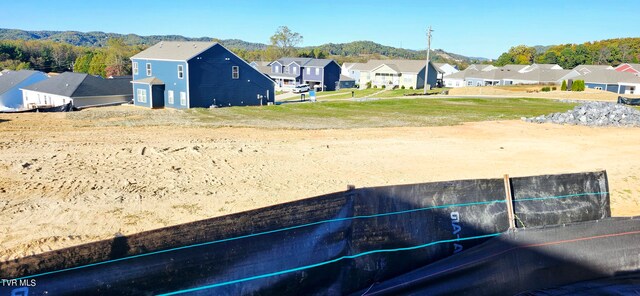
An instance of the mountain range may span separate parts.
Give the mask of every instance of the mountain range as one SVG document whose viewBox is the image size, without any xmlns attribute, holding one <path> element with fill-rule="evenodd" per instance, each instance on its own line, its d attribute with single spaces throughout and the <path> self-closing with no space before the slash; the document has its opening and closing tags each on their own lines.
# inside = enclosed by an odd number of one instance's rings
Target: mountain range
<svg viewBox="0 0 640 296">
<path fill-rule="evenodd" d="M 95 47 L 105 46 L 108 38 L 122 38 L 128 45 L 152 45 L 161 41 L 216 41 L 232 49 L 240 49 L 250 51 L 267 49 L 267 44 L 249 42 L 237 39 L 218 39 L 209 37 L 191 38 L 178 35 L 162 35 L 142 36 L 134 34 L 123 34 L 99 32 L 55 31 L 28 31 L 16 29 L 0 29 L 0 40 L 47 40 L 71 44 L 76 46 Z M 318 48 L 332 55 L 341 56 L 379 55 L 383 57 L 411 59 L 423 59 L 426 55 L 426 50 L 414 50 L 382 45 L 371 41 L 355 41 L 353 42 L 337 44 L 331 43 L 315 46 L 302 47 L 303 50 L 312 50 Z M 489 60 L 481 57 L 469 57 L 445 51 L 441 49 L 432 50 L 433 61 L 450 61 L 460 63 L 469 63 Z"/>
</svg>

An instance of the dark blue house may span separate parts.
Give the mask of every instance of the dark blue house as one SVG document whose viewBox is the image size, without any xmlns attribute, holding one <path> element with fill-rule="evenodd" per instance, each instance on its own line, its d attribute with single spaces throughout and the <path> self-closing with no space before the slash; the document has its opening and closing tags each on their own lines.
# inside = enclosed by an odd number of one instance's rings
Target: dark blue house
<svg viewBox="0 0 640 296">
<path fill-rule="evenodd" d="M 254 68 L 242 59 L 220 44 L 213 42 L 167 42 L 163 41 L 139 53 L 132 57 L 133 87 L 134 101 L 135 105 L 153 108 L 196 108 L 194 107 L 266 105 L 275 101 L 274 83 L 271 79 Z"/>
<path fill-rule="evenodd" d="M 326 90 L 331 91 L 336 89 L 337 84 L 340 80 L 341 68 L 334 60 L 326 59 L 302 58 L 282 58 L 270 63 L 271 71 L 268 75 L 273 79 L 280 88 L 292 88 L 300 84 L 309 84 L 311 88 L 315 88 L 319 90 Z"/>
</svg>

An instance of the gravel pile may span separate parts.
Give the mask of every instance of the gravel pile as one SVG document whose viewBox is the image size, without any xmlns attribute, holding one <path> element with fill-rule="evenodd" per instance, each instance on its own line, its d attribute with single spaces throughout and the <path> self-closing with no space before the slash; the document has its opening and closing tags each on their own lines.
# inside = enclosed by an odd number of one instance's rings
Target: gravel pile
<svg viewBox="0 0 640 296">
<path fill-rule="evenodd" d="M 563 113 L 556 113 L 530 118 L 522 118 L 525 122 L 540 123 L 549 123 L 575 125 L 592 126 L 631 126 L 640 127 L 640 111 L 634 108 L 614 103 L 604 102 L 588 102 L 575 107 L 574 109 Z"/>
</svg>

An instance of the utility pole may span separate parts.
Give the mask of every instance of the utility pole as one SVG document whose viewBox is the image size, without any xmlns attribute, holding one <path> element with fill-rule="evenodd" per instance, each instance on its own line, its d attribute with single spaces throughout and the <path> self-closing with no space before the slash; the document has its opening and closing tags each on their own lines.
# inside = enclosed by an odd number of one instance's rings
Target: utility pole
<svg viewBox="0 0 640 296">
<path fill-rule="evenodd" d="M 430 60 L 430 52 L 432 33 L 434 31 L 430 25 L 427 31 L 428 46 L 427 51 L 427 56 L 425 72 L 424 93 L 425 96 L 431 87 L 428 83 L 429 66 Z"/>
</svg>

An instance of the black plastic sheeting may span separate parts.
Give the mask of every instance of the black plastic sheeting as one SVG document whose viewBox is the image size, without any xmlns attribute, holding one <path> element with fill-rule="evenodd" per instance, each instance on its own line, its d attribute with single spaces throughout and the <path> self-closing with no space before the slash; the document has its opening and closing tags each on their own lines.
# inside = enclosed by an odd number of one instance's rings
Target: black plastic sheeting
<svg viewBox="0 0 640 296">
<path fill-rule="evenodd" d="M 73 103 L 69 103 L 67 104 L 54 107 L 41 107 L 32 109 L 13 111 L 0 111 L 0 113 L 31 113 L 42 112 L 46 113 L 59 112 L 70 112 L 74 111 Z"/>
<path fill-rule="evenodd" d="M 504 179 L 483 179 L 355 189 L 242 213 L 127 236 L 0 263 L 0 278 L 34 281 L 35 286 L 27 287 L 30 295 L 150 295 L 154 294 L 227 295 L 343 295 L 366 289 L 374 284 L 394 278 L 456 254 L 467 254 L 466 250 L 499 236 L 509 228 Z M 511 178 L 510 186 L 514 196 L 515 214 L 526 228 L 601 219 L 610 216 L 607 179 L 605 171 L 565 175 Z M 0 287 L 0 296 L 8 293 L 16 287 Z M 577 215 L 576 208 L 587 213 Z"/>
<path fill-rule="evenodd" d="M 637 106 L 640 105 L 640 98 L 628 98 L 620 96 L 619 95 L 617 104 L 633 105 Z"/>
<path fill-rule="evenodd" d="M 637 275 L 626 276 L 627 273 L 637 273 L 640 269 L 640 218 L 607 218 L 603 220 L 540 228 L 520 229 L 508 232 L 468 251 L 405 274 L 399 277 L 376 284 L 352 295 L 512 295 L 520 293 L 524 295 L 577 295 L 609 293 L 622 295 L 627 291 L 640 291 Z"/>
</svg>

